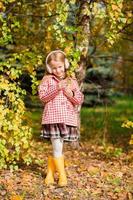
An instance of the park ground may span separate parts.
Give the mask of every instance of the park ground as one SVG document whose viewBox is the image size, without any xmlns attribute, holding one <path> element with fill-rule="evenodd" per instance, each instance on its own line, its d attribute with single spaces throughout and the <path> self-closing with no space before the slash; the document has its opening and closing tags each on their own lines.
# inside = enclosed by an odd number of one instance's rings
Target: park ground
<svg viewBox="0 0 133 200">
<path fill-rule="evenodd" d="M 11 172 L 8 170 L 1 171 L 0 184 L 0 200 L 6 200 L 10 199 L 17 200 L 21 199 L 26 200 L 132 200 L 133 198 L 133 171 L 132 154 L 125 153 L 123 152 L 118 158 L 112 155 L 106 155 L 103 146 L 91 145 L 85 142 L 80 144 L 79 148 L 73 148 L 69 145 L 65 144 L 64 151 L 66 160 L 65 164 L 67 173 L 68 181 L 68 186 L 62 188 L 58 187 L 57 183 L 58 179 L 58 174 L 55 174 L 55 184 L 47 187 L 44 183 L 44 179 L 46 174 L 47 160 L 48 155 L 51 153 L 51 145 L 49 144 L 38 141 L 34 150 L 36 154 L 40 159 L 44 159 L 44 163 L 40 166 L 24 167 L 15 172 Z"/>
<path fill-rule="evenodd" d="M 122 128 L 121 125 L 126 118 L 132 119 L 133 105 L 132 99 L 124 99 L 117 101 L 117 104 L 112 107 L 108 107 L 108 112 L 106 111 L 106 116 L 107 120 L 105 120 L 105 109 L 100 107 L 92 108 L 83 108 L 81 115 L 81 139 L 79 145 L 65 143 L 64 147 L 65 165 L 68 181 L 68 185 L 62 188 L 58 186 L 58 173 L 55 174 L 55 184 L 47 187 L 44 182 L 47 166 L 47 158 L 52 152 L 51 145 L 50 143 L 39 138 L 39 126 L 38 120 L 41 115 L 41 111 L 34 110 L 32 113 L 32 118 L 34 126 L 34 138 L 32 148 L 36 160 L 38 160 L 38 164 L 33 164 L 30 166 L 25 166 L 21 164 L 19 169 L 16 171 L 4 170 L 0 170 L 0 200 L 133 200 L 133 149 L 128 143 L 130 136 L 131 130 Z M 105 134 L 99 134 L 106 130 L 105 127 L 109 131 Z M 112 140 L 108 144 L 105 140 L 106 138 Z M 92 133 L 94 137 L 90 137 Z M 83 119 L 89 119 L 89 121 L 85 120 Z"/>
</svg>

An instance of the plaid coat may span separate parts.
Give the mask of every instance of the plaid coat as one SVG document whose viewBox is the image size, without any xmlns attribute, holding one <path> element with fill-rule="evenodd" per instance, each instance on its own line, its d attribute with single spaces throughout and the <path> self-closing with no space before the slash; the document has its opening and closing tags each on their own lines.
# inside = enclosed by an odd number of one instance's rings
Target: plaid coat
<svg viewBox="0 0 133 200">
<path fill-rule="evenodd" d="M 73 97 L 67 97 L 63 90 L 61 90 L 59 91 L 57 86 L 60 80 L 58 79 L 53 75 L 47 75 L 46 77 L 45 75 L 41 82 L 38 89 L 39 95 L 40 100 L 44 103 L 44 108 L 42 118 L 42 124 L 49 124 L 60 123 L 64 123 L 67 125 L 77 126 L 78 125 L 77 112 L 77 106 L 83 103 L 83 94 L 80 92 L 78 84 L 76 80 L 77 79 L 67 78 L 69 79 L 70 87 L 73 92 Z"/>
</svg>

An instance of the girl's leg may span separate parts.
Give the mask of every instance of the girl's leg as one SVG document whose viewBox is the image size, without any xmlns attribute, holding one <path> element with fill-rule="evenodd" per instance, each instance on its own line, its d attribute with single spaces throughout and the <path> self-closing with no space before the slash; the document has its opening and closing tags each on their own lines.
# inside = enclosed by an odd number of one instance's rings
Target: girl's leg
<svg viewBox="0 0 133 200">
<path fill-rule="evenodd" d="M 53 155 L 55 158 L 59 158 L 60 157 L 63 155 L 63 139 L 59 138 L 60 139 L 51 139 L 53 150 Z"/>
<path fill-rule="evenodd" d="M 48 158 L 47 171 L 47 175 L 45 179 L 45 184 L 47 185 L 54 184 L 54 173 L 56 169 L 55 166 L 54 161 L 52 156 L 49 156 Z"/>
<path fill-rule="evenodd" d="M 51 139 L 53 150 L 53 156 L 49 156 L 48 159 L 47 174 L 46 179 L 45 177 L 45 182 L 48 186 L 49 185 L 54 183 L 54 173 L 56 169 L 55 162 L 54 163 L 54 158 L 58 158 L 62 156 L 63 144 L 63 140 L 61 139 Z"/>
<path fill-rule="evenodd" d="M 58 181 L 59 186 L 66 186 L 67 184 L 67 180 L 64 166 L 64 162 L 63 149 L 63 140 L 61 139 L 51 139 L 52 144 L 53 148 L 54 163 L 56 168 L 59 173 L 59 183 Z"/>
<path fill-rule="evenodd" d="M 53 150 L 53 156 L 49 156 L 48 159 L 47 174 L 46 179 L 45 177 L 45 181 L 46 185 L 49 185 L 54 183 L 54 173 L 56 169 L 55 162 L 54 163 L 54 158 L 61 158 L 62 156 L 63 144 L 63 140 L 61 139 L 51 139 Z"/>
</svg>

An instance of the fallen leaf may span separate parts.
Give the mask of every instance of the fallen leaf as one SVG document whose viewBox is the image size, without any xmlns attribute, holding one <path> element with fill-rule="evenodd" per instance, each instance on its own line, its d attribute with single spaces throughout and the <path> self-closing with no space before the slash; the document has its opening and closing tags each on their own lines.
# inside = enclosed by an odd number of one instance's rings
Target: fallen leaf
<svg viewBox="0 0 133 200">
<path fill-rule="evenodd" d="M 18 195 L 15 195 L 11 196 L 10 200 L 22 200 L 22 197 Z"/>
</svg>

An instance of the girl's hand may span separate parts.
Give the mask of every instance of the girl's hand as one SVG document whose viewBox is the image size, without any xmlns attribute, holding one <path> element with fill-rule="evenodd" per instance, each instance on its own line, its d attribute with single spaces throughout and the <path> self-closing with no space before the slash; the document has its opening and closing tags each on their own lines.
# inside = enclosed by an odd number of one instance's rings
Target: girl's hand
<svg viewBox="0 0 133 200">
<path fill-rule="evenodd" d="M 64 88 L 64 93 L 67 95 L 65 96 L 72 97 L 73 97 L 73 93 L 71 89 L 69 87 L 65 87 L 67 88 Z"/>
<path fill-rule="evenodd" d="M 58 89 L 61 90 L 65 88 L 66 86 L 67 88 L 67 84 L 66 80 L 61 80 L 58 84 Z"/>
</svg>

